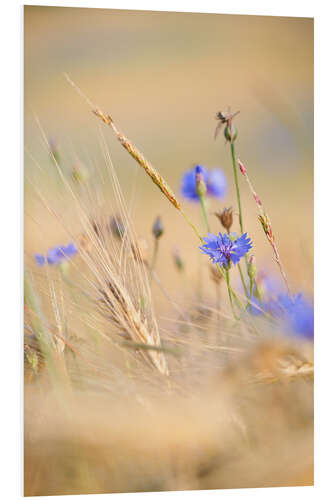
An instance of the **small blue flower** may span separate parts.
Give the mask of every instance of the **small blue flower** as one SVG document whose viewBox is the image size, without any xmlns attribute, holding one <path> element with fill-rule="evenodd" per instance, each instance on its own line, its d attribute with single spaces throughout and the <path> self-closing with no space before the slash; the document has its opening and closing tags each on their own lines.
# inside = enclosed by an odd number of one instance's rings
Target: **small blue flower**
<svg viewBox="0 0 333 500">
<path fill-rule="evenodd" d="M 61 249 L 65 256 L 69 258 L 75 255 L 78 251 L 74 243 L 70 243 L 66 246 L 62 246 Z"/>
<path fill-rule="evenodd" d="M 35 259 L 36 261 L 39 266 L 43 266 L 45 262 L 45 257 L 43 255 L 39 254 L 35 254 Z"/>
<path fill-rule="evenodd" d="M 314 336 L 314 307 L 310 302 L 303 298 L 301 293 L 296 296 L 291 297 L 288 295 L 279 295 L 278 302 L 274 304 L 276 313 L 285 321 L 287 326 L 291 331 L 292 333 L 311 340 Z"/>
<path fill-rule="evenodd" d="M 181 183 L 181 192 L 184 197 L 192 201 L 199 201 L 199 197 L 197 193 L 196 174 L 202 175 L 203 180 L 206 185 L 207 189 L 206 195 L 218 198 L 222 198 L 226 194 L 227 182 L 226 177 L 221 169 L 216 168 L 209 171 L 204 167 L 198 164 L 196 167 L 184 173 Z"/>
<path fill-rule="evenodd" d="M 252 248 L 252 244 L 250 238 L 247 237 L 247 232 L 238 238 L 233 235 L 223 234 L 219 233 L 219 235 L 208 234 L 208 237 L 204 238 L 205 244 L 199 248 L 209 256 L 213 263 L 217 263 L 227 268 L 229 268 L 231 264 L 237 264 L 244 255 Z"/>
<path fill-rule="evenodd" d="M 35 258 L 36 262 L 39 266 L 43 266 L 46 262 L 51 265 L 55 265 L 61 263 L 62 260 L 68 259 L 77 253 L 77 249 L 73 242 L 65 246 L 56 246 L 49 249 L 46 256 L 39 254 L 35 254 Z"/>
</svg>

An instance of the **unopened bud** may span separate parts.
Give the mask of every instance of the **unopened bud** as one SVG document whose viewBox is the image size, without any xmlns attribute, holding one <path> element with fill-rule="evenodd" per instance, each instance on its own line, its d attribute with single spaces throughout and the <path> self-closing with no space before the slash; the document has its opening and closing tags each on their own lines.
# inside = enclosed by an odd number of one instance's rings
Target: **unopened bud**
<svg viewBox="0 0 333 500">
<path fill-rule="evenodd" d="M 120 216 L 116 215 L 117 216 L 111 216 L 110 221 L 110 229 L 113 235 L 117 238 L 122 239 L 123 236 L 125 232 L 125 227 Z"/>
<path fill-rule="evenodd" d="M 253 254 L 249 259 L 248 264 L 248 274 L 251 280 L 254 280 L 256 276 L 257 272 L 256 264 L 255 263 L 255 258 Z"/>
<path fill-rule="evenodd" d="M 157 216 L 153 225 L 152 230 L 153 234 L 156 239 L 160 238 L 163 235 L 164 231 L 164 226 L 162 222 L 162 220 L 160 216 Z"/>
<path fill-rule="evenodd" d="M 232 207 L 228 207 L 230 208 L 226 208 L 221 212 L 216 212 L 215 214 L 221 223 L 222 225 L 227 231 L 229 233 L 233 223 L 233 214 Z"/>
<path fill-rule="evenodd" d="M 61 158 L 59 152 L 59 151 L 54 140 L 50 138 L 49 143 L 50 151 L 51 161 L 55 161 L 59 166 L 61 162 Z"/>
<path fill-rule="evenodd" d="M 176 247 L 173 251 L 173 256 L 175 264 L 178 270 L 181 271 L 184 269 L 184 265 L 183 261 L 181 257 L 180 250 L 177 248 Z"/>
<path fill-rule="evenodd" d="M 206 194 L 207 188 L 203 175 L 203 170 L 201 166 L 197 165 L 195 169 L 195 171 L 196 191 L 199 197 L 203 197 Z"/>
<path fill-rule="evenodd" d="M 75 165 L 72 169 L 72 174 L 71 172 L 72 179 L 75 183 L 79 184 L 83 184 L 88 180 L 89 176 L 87 169 L 84 166 L 80 165 Z"/>
<path fill-rule="evenodd" d="M 237 129 L 236 129 L 231 121 L 229 121 L 224 130 L 224 135 L 227 141 L 232 143 L 236 140 L 238 133 Z"/>
</svg>

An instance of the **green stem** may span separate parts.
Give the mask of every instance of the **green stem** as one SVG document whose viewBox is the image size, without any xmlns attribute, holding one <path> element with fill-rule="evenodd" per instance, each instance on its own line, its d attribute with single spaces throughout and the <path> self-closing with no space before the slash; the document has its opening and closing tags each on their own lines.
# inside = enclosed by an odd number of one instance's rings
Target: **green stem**
<svg viewBox="0 0 333 500">
<path fill-rule="evenodd" d="M 236 191 L 238 206 L 239 218 L 239 222 L 241 233 L 242 234 L 244 234 L 243 222 L 242 211 L 240 193 L 238 179 L 238 173 L 236 161 L 234 142 L 231 142 L 231 152 L 233 168 L 234 178 L 235 183 Z M 245 259 L 247 270 L 249 265 L 248 263 L 248 259 L 247 255 L 245 255 Z M 244 276 L 242 279 L 242 274 L 240 269 L 241 279 L 244 287 L 244 285 Z M 246 294 L 248 297 L 248 293 L 246 287 L 243 288 L 246 289 Z"/>
<path fill-rule="evenodd" d="M 238 179 L 237 165 L 236 163 L 235 152 L 234 143 L 231 143 L 231 151 L 233 167 L 234 178 L 236 190 L 238 204 L 239 218 L 239 223 L 242 235 L 244 233 L 243 228 L 243 223 L 242 212 L 240 194 Z"/>
<path fill-rule="evenodd" d="M 253 291 L 254 283 L 254 279 L 252 278 L 250 278 L 250 291 L 249 300 L 252 300 Z"/>
<path fill-rule="evenodd" d="M 237 320 L 241 319 L 238 317 L 237 316 L 235 312 L 233 303 L 232 296 L 234 294 L 232 288 L 231 290 L 230 281 L 229 270 L 226 270 L 225 273 L 225 277 L 228 291 L 229 299 L 233 315 L 236 320 Z"/>
<path fill-rule="evenodd" d="M 181 214 L 182 214 L 186 221 L 193 230 L 199 239 L 203 242 L 203 238 L 202 237 L 199 233 L 197 229 L 193 223 L 192 223 L 188 217 L 185 212 L 184 212 L 180 209 Z"/>
<path fill-rule="evenodd" d="M 152 277 L 152 275 L 155 268 L 157 258 L 158 250 L 158 238 L 154 238 L 154 247 L 152 261 L 150 271 L 151 279 Z"/>
<path fill-rule="evenodd" d="M 242 270 L 240 264 L 238 263 L 237 265 L 238 269 L 241 279 L 244 290 L 246 296 L 248 296 L 248 292 L 244 278 Z"/>
<path fill-rule="evenodd" d="M 206 205 L 205 200 L 205 196 L 203 195 L 199 195 L 201 206 L 204 222 L 205 222 L 208 233 L 210 233 L 210 228 L 208 220 Z"/>
</svg>

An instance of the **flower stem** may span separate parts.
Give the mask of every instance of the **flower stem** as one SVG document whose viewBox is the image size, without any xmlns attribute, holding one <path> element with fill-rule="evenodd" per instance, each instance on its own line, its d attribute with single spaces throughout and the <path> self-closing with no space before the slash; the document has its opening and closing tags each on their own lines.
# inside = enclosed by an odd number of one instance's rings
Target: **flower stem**
<svg viewBox="0 0 333 500">
<path fill-rule="evenodd" d="M 204 195 L 199 195 L 201 206 L 204 222 L 205 222 L 208 233 L 210 233 L 210 228 L 208 220 L 207 211 L 206 206 L 205 199 Z"/>
<path fill-rule="evenodd" d="M 248 292 L 246 284 L 244 278 L 242 270 L 240 264 L 238 263 L 237 265 L 241 279 L 244 290 L 246 296 L 248 296 Z"/>
<path fill-rule="evenodd" d="M 203 238 L 202 237 L 199 233 L 197 229 L 194 224 L 190 221 L 189 217 L 187 216 L 185 212 L 180 209 L 181 214 L 182 214 L 186 221 L 193 230 L 197 236 L 200 240 L 202 242 L 203 242 Z"/>
<path fill-rule="evenodd" d="M 236 162 L 234 144 L 235 143 L 231 142 L 231 151 L 233 167 L 234 178 L 236 190 L 238 206 L 239 218 L 239 223 L 241 231 L 242 235 L 243 233 L 243 225 L 242 212 L 240 194 L 238 179 L 237 167 Z"/>
<path fill-rule="evenodd" d="M 241 233 L 242 234 L 244 234 L 243 222 L 241 202 L 239 186 L 238 179 L 238 173 L 236 161 L 234 144 L 235 143 L 231 142 L 231 152 L 233 168 L 234 177 L 238 206 L 239 218 L 239 222 Z M 241 278 L 245 292 L 246 296 L 249 296 L 240 265 L 238 265 L 238 267 Z M 248 263 L 248 259 L 247 255 L 245 255 L 245 259 L 247 270 L 249 265 Z"/>
<path fill-rule="evenodd" d="M 249 300 L 252 300 L 253 291 L 254 283 L 254 279 L 252 278 L 250 278 L 250 289 Z"/>
<path fill-rule="evenodd" d="M 225 277 L 228 291 L 229 299 L 233 315 L 236 320 L 237 320 L 241 319 L 236 315 L 234 308 L 232 297 L 233 293 L 235 295 L 232 289 L 231 290 L 230 281 L 229 271 L 227 268 L 225 272 Z"/>
<path fill-rule="evenodd" d="M 154 238 L 154 247 L 152 261 L 150 271 L 151 279 L 155 268 L 157 258 L 158 250 L 158 238 Z"/>
</svg>

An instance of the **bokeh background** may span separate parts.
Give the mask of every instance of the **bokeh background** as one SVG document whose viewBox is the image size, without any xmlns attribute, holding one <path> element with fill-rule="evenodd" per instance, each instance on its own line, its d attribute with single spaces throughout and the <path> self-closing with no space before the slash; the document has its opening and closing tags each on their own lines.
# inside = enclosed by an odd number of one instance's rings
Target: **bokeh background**
<svg viewBox="0 0 333 500">
<path fill-rule="evenodd" d="M 241 111 L 235 120 L 238 131 L 236 154 L 246 165 L 252 181 L 272 220 L 282 258 L 294 290 L 312 293 L 313 285 L 313 19 L 300 18 L 223 15 L 26 6 L 24 18 L 25 69 L 24 76 L 25 111 L 25 251 L 27 259 L 61 241 L 65 234 L 62 227 L 37 199 L 31 185 L 37 186 L 45 198 L 57 207 L 57 181 L 37 121 L 37 117 L 47 137 L 53 140 L 66 168 L 78 161 L 93 173 L 96 165 L 103 169 L 104 162 L 100 137 L 105 136 L 126 199 L 130 200 L 136 228 L 152 244 L 151 226 L 157 214 L 162 215 L 166 227 L 157 268 L 163 282 L 175 295 L 180 291 L 179 277 L 170 264 L 172 250 L 176 244 L 183 254 L 190 288 L 197 278 L 197 242 L 181 217 L 117 141 L 112 132 L 94 117 L 85 103 L 63 77 L 65 71 L 86 94 L 106 112 L 110 113 L 119 127 L 158 169 L 179 196 L 181 173 L 197 164 L 222 168 L 229 180 L 229 189 L 225 200 L 211 203 L 209 212 L 236 204 L 229 146 L 224 144 L 223 134 L 214 142 L 215 112 L 229 108 Z M 255 242 L 255 251 L 259 268 L 277 273 L 270 249 L 256 217 L 256 207 L 244 180 L 240 179 L 245 227 Z M 184 200 L 186 211 L 203 228 L 199 207 Z M 71 226 L 70 206 L 58 206 L 60 210 Z M 219 222 L 212 217 L 212 230 L 219 231 Z"/>
</svg>

